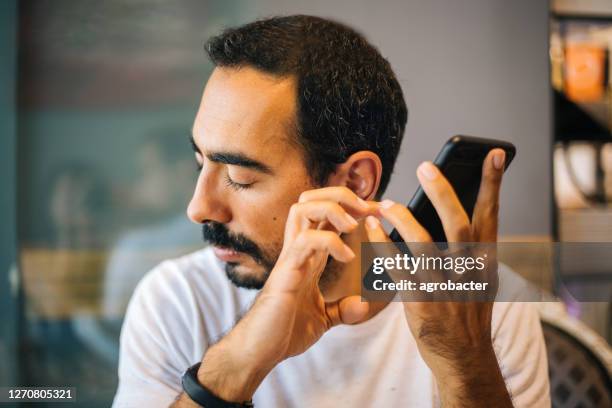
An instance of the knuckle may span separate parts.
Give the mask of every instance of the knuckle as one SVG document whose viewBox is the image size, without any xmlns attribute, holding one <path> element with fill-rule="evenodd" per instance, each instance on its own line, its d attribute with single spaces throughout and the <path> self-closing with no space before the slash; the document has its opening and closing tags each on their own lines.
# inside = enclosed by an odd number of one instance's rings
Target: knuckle
<svg viewBox="0 0 612 408">
<path fill-rule="evenodd" d="M 461 240 L 468 240 L 471 235 L 471 226 L 467 224 L 463 223 L 461 223 L 456 226 L 453 230 L 453 234 Z"/>
<path fill-rule="evenodd" d="M 339 324 L 341 322 L 339 306 L 337 303 L 327 307 L 325 315 L 326 319 L 325 319 L 327 327 L 330 328 L 335 325 Z"/>
<path fill-rule="evenodd" d="M 501 184 L 502 176 L 503 172 L 491 171 L 489 172 L 485 172 L 485 173 L 484 177 L 487 183 L 494 184 Z"/>
<path fill-rule="evenodd" d="M 321 200 L 316 202 L 316 205 L 323 207 L 327 212 L 336 210 L 338 204 L 332 201 L 325 200 Z"/>
<path fill-rule="evenodd" d="M 327 201 L 322 201 L 316 203 L 318 209 L 322 211 L 323 215 L 328 219 L 333 222 L 333 220 L 338 218 L 342 216 L 345 211 L 342 206 L 335 202 Z"/>
<path fill-rule="evenodd" d="M 496 201 L 488 203 L 485 206 L 485 213 L 489 216 L 494 216 L 498 214 L 499 210 L 499 203 L 496 199 Z"/>
<path fill-rule="evenodd" d="M 308 200 L 311 195 L 311 191 L 313 190 L 306 190 L 301 193 L 299 197 L 298 202 L 302 203 Z"/>
<path fill-rule="evenodd" d="M 339 204 L 334 202 L 331 202 L 327 203 L 328 208 L 327 209 L 330 213 L 334 213 L 335 214 L 340 215 L 346 212 L 343 207 Z"/>
<path fill-rule="evenodd" d="M 347 203 L 353 200 L 356 196 L 354 192 L 352 190 L 345 186 L 339 186 L 335 188 L 336 200 L 334 201 L 338 202 L 342 202 Z"/>
<path fill-rule="evenodd" d="M 299 203 L 296 203 L 292 204 L 289 210 L 289 217 L 296 217 L 299 213 L 301 206 Z"/>
<path fill-rule="evenodd" d="M 319 202 L 313 203 L 313 211 L 316 204 L 316 212 L 322 217 L 329 219 L 333 219 L 334 214 L 338 212 L 338 205 L 335 203 L 327 201 L 323 201 Z"/>
<path fill-rule="evenodd" d="M 313 230 L 304 230 L 300 232 L 299 232 L 296 238 L 295 242 L 298 247 L 307 247 L 310 242 L 312 241 L 313 237 Z"/>
<path fill-rule="evenodd" d="M 299 246 L 303 245 L 303 244 L 306 240 L 306 238 L 305 233 L 308 231 L 300 231 L 295 237 L 294 241 L 294 245 Z"/>
<path fill-rule="evenodd" d="M 354 192 L 352 190 L 345 186 L 341 186 L 340 188 L 340 192 L 344 198 L 349 199 L 355 196 Z"/>
</svg>

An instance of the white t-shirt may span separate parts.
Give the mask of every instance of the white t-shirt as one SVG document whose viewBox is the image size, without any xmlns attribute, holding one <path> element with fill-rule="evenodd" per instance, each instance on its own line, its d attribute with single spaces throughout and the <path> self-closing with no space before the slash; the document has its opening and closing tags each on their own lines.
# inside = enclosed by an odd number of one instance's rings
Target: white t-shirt
<svg viewBox="0 0 612 408">
<path fill-rule="evenodd" d="M 181 392 L 181 376 L 188 367 L 201 360 L 208 346 L 223 337 L 252 304 L 256 291 L 235 287 L 227 278 L 222 264 L 214 255 L 211 249 L 207 248 L 174 260 L 165 261 L 146 275 L 138 286 L 130 302 L 122 330 L 119 369 L 119 385 L 113 407 L 168 407 Z M 439 405 L 435 381 L 429 369 L 420 356 L 404 316 L 401 302 L 392 302 L 374 317 L 359 325 L 334 327 L 306 352 L 281 363 L 264 380 L 252 398 L 256 407 L 430 407 Z M 505 381 L 515 406 L 520 407 L 550 407 L 546 352 L 538 315 L 533 305 L 528 303 L 495 303 L 493 315 L 493 343 Z"/>
</svg>

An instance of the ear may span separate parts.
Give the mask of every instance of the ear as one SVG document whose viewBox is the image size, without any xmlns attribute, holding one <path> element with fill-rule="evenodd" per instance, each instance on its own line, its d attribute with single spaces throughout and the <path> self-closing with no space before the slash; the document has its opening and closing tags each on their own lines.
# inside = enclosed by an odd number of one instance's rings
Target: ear
<svg viewBox="0 0 612 408">
<path fill-rule="evenodd" d="M 343 163 L 338 165 L 328 180 L 328 186 L 345 186 L 352 190 L 356 195 L 365 200 L 372 200 L 375 196 L 378 190 L 382 173 L 382 164 L 379 157 L 374 152 L 368 151 L 360 151 L 353 154 Z"/>
</svg>

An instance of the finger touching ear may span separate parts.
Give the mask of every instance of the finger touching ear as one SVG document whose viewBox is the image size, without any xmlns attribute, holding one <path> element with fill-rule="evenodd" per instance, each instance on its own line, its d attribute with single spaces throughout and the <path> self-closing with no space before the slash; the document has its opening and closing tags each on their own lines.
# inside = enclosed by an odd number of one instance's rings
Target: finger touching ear
<svg viewBox="0 0 612 408">
<path fill-rule="evenodd" d="M 365 200 L 371 200 L 375 197 L 379 187 L 382 174 L 382 164 L 379 157 L 374 152 L 368 151 L 360 151 L 353 154 L 343 163 L 339 164 L 334 172 L 328 180 L 328 185 L 334 185 L 345 186 L 354 192 L 356 195 Z"/>
</svg>

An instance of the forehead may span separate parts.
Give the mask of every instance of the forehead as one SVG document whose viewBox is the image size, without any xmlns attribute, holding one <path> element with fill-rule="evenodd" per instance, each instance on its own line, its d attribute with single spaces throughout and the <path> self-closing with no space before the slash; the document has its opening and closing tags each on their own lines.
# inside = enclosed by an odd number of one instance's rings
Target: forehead
<svg viewBox="0 0 612 408">
<path fill-rule="evenodd" d="M 194 125 L 194 138 L 201 149 L 209 151 L 234 150 L 256 156 L 267 155 L 272 151 L 288 149 L 293 136 L 292 129 L 296 116 L 296 84 L 293 77 L 279 78 L 249 67 L 240 68 L 215 68 L 205 88 Z"/>
</svg>

